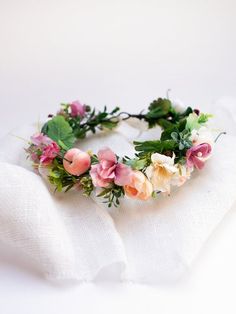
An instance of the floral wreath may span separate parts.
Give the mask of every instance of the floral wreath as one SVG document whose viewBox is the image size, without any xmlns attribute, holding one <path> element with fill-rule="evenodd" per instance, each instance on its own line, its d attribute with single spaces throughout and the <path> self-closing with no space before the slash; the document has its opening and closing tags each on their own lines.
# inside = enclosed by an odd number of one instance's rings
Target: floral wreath
<svg viewBox="0 0 236 314">
<path fill-rule="evenodd" d="M 32 136 L 26 151 L 33 163 L 33 167 L 42 175 L 47 177 L 50 183 L 55 186 L 55 190 L 60 191 L 75 188 L 82 190 L 84 196 L 90 196 L 95 189 L 97 197 L 102 197 L 109 207 L 113 205 L 118 206 L 120 203 L 119 199 L 125 195 L 135 199 L 146 200 L 152 197 L 157 197 L 158 193 L 170 194 L 171 186 L 181 186 L 189 179 L 194 168 L 201 170 L 206 160 L 211 156 L 213 145 L 221 133 L 217 137 L 214 142 L 211 130 L 207 125 L 208 119 L 213 115 L 201 113 L 198 109 L 187 108 L 181 109 L 168 99 L 159 98 L 150 104 L 146 113 L 134 114 L 123 112 L 117 107 L 109 113 L 105 107 L 103 111 L 97 111 L 89 106 L 83 105 L 78 101 L 61 105 L 61 110 L 55 115 L 49 115 L 48 120 L 43 126 L 40 132 Z M 119 157 L 109 147 L 101 148 L 96 155 L 90 151 L 86 152 L 74 147 L 75 141 L 84 138 L 88 132 L 94 133 L 98 130 L 115 128 L 121 120 L 125 120 L 132 118 L 146 121 L 150 129 L 158 125 L 162 128 L 160 139 L 150 141 L 134 142 L 136 153 L 133 159 L 127 156 Z"/>
</svg>

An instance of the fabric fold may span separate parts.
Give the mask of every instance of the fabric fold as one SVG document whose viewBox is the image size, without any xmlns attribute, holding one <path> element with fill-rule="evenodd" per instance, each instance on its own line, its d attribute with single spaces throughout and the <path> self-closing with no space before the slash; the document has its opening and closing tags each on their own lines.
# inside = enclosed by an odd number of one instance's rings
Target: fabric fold
<svg viewBox="0 0 236 314">
<path fill-rule="evenodd" d="M 26 258 L 31 258 L 35 263 L 38 269 L 47 277 L 54 280 L 93 280 L 104 268 L 111 267 L 114 263 L 117 271 L 116 278 L 118 279 L 125 266 L 126 259 L 122 243 L 111 218 L 107 212 L 102 210 L 92 201 L 79 196 L 76 191 L 72 191 L 67 194 L 53 196 L 43 182 L 41 177 L 21 167 L 0 161 L 0 241 L 7 245 L 18 248 Z"/>
</svg>

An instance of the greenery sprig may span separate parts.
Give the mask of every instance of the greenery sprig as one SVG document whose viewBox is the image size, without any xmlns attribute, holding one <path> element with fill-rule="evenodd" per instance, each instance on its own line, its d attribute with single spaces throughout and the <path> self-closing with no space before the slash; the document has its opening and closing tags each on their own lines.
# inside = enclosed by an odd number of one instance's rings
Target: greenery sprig
<svg viewBox="0 0 236 314">
<path fill-rule="evenodd" d="M 108 205 L 108 207 L 114 206 L 116 207 L 120 205 L 120 203 L 119 199 L 125 195 L 123 187 L 114 184 L 107 188 L 103 188 L 102 190 L 97 196 L 105 199 L 104 203 Z"/>
</svg>

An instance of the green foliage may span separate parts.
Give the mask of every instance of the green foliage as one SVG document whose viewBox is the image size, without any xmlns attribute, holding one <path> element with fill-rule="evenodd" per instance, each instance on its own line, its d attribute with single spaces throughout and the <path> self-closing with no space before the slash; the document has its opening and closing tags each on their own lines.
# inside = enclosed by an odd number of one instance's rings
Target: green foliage
<svg viewBox="0 0 236 314">
<path fill-rule="evenodd" d="M 139 142 L 134 142 L 135 148 L 139 153 L 138 154 L 139 159 L 146 161 L 145 168 L 150 162 L 151 154 L 154 153 L 166 154 L 167 155 L 174 153 L 176 157 L 174 162 L 184 162 L 186 150 L 192 146 L 192 143 L 190 139 L 191 132 L 186 128 L 187 120 L 188 115 L 192 113 L 192 108 L 188 107 L 185 112 L 181 113 L 182 114 L 175 112 L 174 107 L 170 107 L 167 117 L 156 120 L 156 123 L 160 125 L 164 129 L 159 140 Z M 159 100 L 150 107 L 154 109 L 156 105 L 158 108 L 158 106 L 163 103 Z M 134 166 L 140 164 L 137 160 L 127 162 Z M 166 102 L 165 109 L 168 110 L 168 102 Z M 142 169 L 140 165 L 139 169 Z"/>
<path fill-rule="evenodd" d="M 163 141 L 172 139 L 171 135 L 173 132 L 177 132 L 178 133 L 179 131 L 178 127 L 176 125 L 172 125 L 172 126 L 163 131 L 161 135 L 160 140 Z"/>
<path fill-rule="evenodd" d="M 158 98 L 159 99 L 155 100 L 149 105 L 148 110 L 149 110 L 147 114 L 145 115 L 145 119 L 148 123 L 150 128 L 154 127 L 158 122 L 159 119 L 166 117 L 171 110 L 171 104 L 170 100 L 166 99 Z M 162 120 L 161 120 L 162 122 L 164 121 Z"/>
<path fill-rule="evenodd" d="M 163 118 L 157 120 L 157 124 L 163 129 L 167 129 L 173 126 L 173 123 Z"/>
<path fill-rule="evenodd" d="M 95 129 L 98 125 L 102 129 L 107 129 L 111 130 L 116 127 L 119 121 L 119 120 L 112 116 L 118 111 L 119 111 L 119 108 L 117 107 L 110 112 L 112 113 L 107 112 L 107 108 L 105 106 L 103 111 L 99 111 L 96 115 L 94 110 L 87 123 L 87 124 L 92 132 L 95 133 Z"/>
<path fill-rule="evenodd" d="M 104 188 L 101 190 L 103 191 L 96 196 L 101 197 L 102 197 L 105 199 L 104 203 L 106 203 L 110 208 L 113 204 L 115 207 L 119 206 L 120 203 L 119 198 L 124 196 L 124 191 L 123 187 L 113 184 L 115 185 L 110 186 L 112 187 Z"/>
<path fill-rule="evenodd" d="M 182 132 L 172 132 L 171 135 L 172 138 L 178 145 L 179 150 L 182 150 L 190 148 L 192 145 L 192 140 L 191 142 L 190 137 L 191 133 L 187 130 L 183 130 Z"/>
<path fill-rule="evenodd" d="M 111 130 L 116 127 L 119 121 L 114 115 L 118 110 L 119 112 L 119 107 L 115 107 L 110 113 L 108 112 L 106 107 L 104 107 L 103 111 L 95 112 L 97 111 L 93 110 L 87 114 L 84 120 L 82 121 L 77 121 L 75 124 L 75 120 L 72 125 L 70 119 L 70 123 L 74 131 L 76 138 L 84 138 L 88 132 L 90 131 L 95 134 L 97 129 L 107 129 Z"/>
<path fill-rule="evenodd" d="M 208 122 L 209 118 L 213 117 L 212 116 L 211 114 L 206 114 L 202 113 L 198 116 L 196 113 L 192 113 L 187 117 L 187 121 L 186 128 L 191 131 L 191 130 L 196 129 L 198 130 L 199 128 Z"/>
<path fill-rule="evenodd" d="M 181 120 L 177 123 L 176 124 L 172 124 L 162 132 L 161 137 L 160 139 L 163 140 L 173 139 L 171 135 L 173 132 L 177 133 L 181 132 L 185 130 L 186 123 L 186 119 L 183 119 Z"/>
<path fill-rule="evenodd" d="M 133 159 L 127 159 L 125 160 L 125 164 L 131 167 L 132 169 L 136 170 L 140 170 L 144 169 L 147 165 L 148 163 L 148 159 L 146 158 L 135 158 Z"/>
<path fill-rule="evenodd" d="M 164 130 L 169 128 L 174 125 L 184 120 L 189 114 L 193 112 L 192 108 L 188 107 L 184 112 L 180 113 L 176 112 L 169 99 L 162 98 L 158 98 L 158 99 L 153 101 L 149 106 L 148 110 L 149 110 L 144 116 L 143 114 L 143 119 L 148 122 L 149 128 L 151 128 L 157 125 L 161 126 Z"/>
<path fill-rule="evenodd" d="M 117 126 L 118 122 L 119 121 L 114 121 L 110 120 L 108 121 L 103 121 L 101 122 L 101 126 L 103 129 L 107 129 L 111 130 Z"/>
<path fill-rule="evenodd" d="M 82 127 L 79 125 L 74 129 L 74 134 L 77 139 L 82 139 L 86 137 L 86 134 L 88 130 L 86 128 Z"/>
<path fill-rule="evenodd" d="M 78 181 L 78 179 L 74 176 L 66 172 L 60 160 L 54 159 L 52 167 L 49 172 L 49 179 L 50 183 L 54 185 L 56 188 L 56 190 L 60 192 L 64 187 L 66 192 L 72 188 Z"/>
<path fill-rule="evenodd" d="M 75 141 L 75 137 L 73 133 L 73 131 L 69 124 L 65 119 L 63 116 L 59 115 L 54 117 L 50 120 L 43 126 L 42 131 L 45 134 L 60 145 L 63 149 L 68 149 L 72 147 Z"/>
<path fill-rule="evenodd" d="M 180 114 L 180 118 L 184 118 L 188 116 L 189 114 L 193 113 L 193 109 L 191 107 L 187 107 L 187 108 L 184 112 Z"/>
<path fill-rule="evenodd" d="M 208 122 L 209 118 L 211 118 L 214 116 L 211 114 L 207 114 L 201 113 L 198 119 L 198 123 L 202 124 L 206 124 L 204 123 Z"/>
<path fill-rule="evenodd" d="M 54 185 L 56 187 L 56 191 L 62 191 L 64 188 L 66 193 L 69 190 L 75 186 L 73 185 L 79 184 L 81 187 L 83 191 L 83 195 L 86 196 L 90 196 L 90 195 L 94 188 L 91 177 L 89 176 L 88 172 L 78 177 L 70 174 L 66 172 L 62 163 L 62 160 L 58 159 L 55 159 L 51 168 L 49 172 L 49 176 L 48 176 L 50 183 Z"/>
<path fill-rule="evenodd" d="M 83 195 L 89 197 L 92 192 L 94 188 L 91 177 L 88 175 L 86 175 L 82 177 L 79 182 L 80 182 L 80 186 L 82 187 L 83 191 Z"/>
<path fill-rule="evenodd" d="M 91 163 L 92 165 L 98 163 L 98 159 L 97 155 L 93 154 L 91 157 Z"/>
<path fill-rule="evenodd" d="M 177 147 L 177 143 L 173 139 L 171 140 L 158 140 L 139 142 L 134 141 L 135 149 L 136 151 L 141 152 L 148 153 L 146 152 L 153 153 L 157 152 L 159 153 L 163 153 L 167 151 L 172 151 Z"/>
</svg>

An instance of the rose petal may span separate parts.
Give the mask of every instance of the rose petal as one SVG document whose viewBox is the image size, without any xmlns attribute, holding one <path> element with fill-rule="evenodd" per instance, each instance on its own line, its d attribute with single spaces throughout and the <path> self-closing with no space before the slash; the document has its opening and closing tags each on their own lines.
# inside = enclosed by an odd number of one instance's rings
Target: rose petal
<svg viewBox="0 0 236 314">
<path fill-rule="evenodd" d="M 90 175 L 92 179 L 93 185 L 97 187 L 107 187 L 109 185 L 110 181 L 108 179 L 104 179 L 99 175 L 98 170 L 99 164 L 96 164 L 91 166 Z"/>
<path fill-rule="evenodd" d="M 205 162 L 204 164 L 204 161 L 199 158 L 198 158 L 195 156 L 192 157 L 193 163 L 198 170 L 201 170 L 204 166 Z"/>
<path fill-rule="evenodd" d="M 98 156 L 99 162 L 103 162 L 104 160 L 107 161 L 114 163 L 118 162 L 117 161 L 116 155 L 114 153 L 110 148 L 106 147 L 104 148 L 100 150 L 99 149 Z"/>
<path fill-rule="evenodd" d="M 131 168 L 122 163 L 118 163 L 115 170 L 115 181 L 114 179 L 115 184 L 119 185 L 120 186 L 129 185 L 131 182 L 132 172 Z"/>
<path fill-rule="evenodd" d="M 101 165 L 100 166 L 99 168 L 98 166 L 98 172 L 100 176 L 104 179 L 109 179 L 107 178 L 113 179 L 115 178 L 115 174 L 114 170 L 116 169 L 116 165 L 114 164 L 113 166 L 107 169 L 103 169 Z"/>
</svg>

